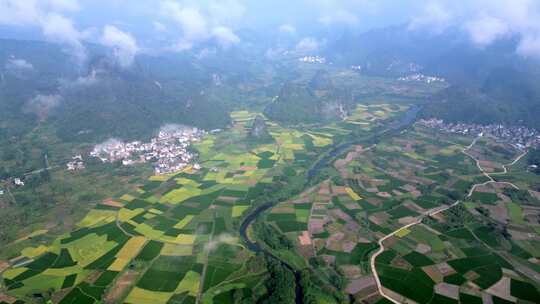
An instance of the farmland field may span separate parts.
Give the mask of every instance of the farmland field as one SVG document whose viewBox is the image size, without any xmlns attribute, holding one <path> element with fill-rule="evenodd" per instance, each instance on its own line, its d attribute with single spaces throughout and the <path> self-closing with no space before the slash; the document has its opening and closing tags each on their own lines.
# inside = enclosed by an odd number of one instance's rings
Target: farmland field
<svg viewBox="0 0 540 304">
<path fill-rule="evenodd" d="M 270 200 L 275 203 L 248 229 L 248 235 L 274 256 L 317 284 L 309 285 L 310 292 L 319 295 L 320 303 L 340 303 L 345 297 L 361 301 L 385 303 L 378 291 L 369 260 L 379 247 L 378 240 L 432 209 L 447 206 L 465 197 L 471 186 L 484 178 L 473 160 L 461 152 L 473 139 L 467 137 L 439 133 L 420 126 L 411 127 L 396 137 L 382 138 L 373 143 L 354 145 L 343 154 L 339 155 L 306 187 L 306 173 L 317 159 L 339 141 L 350 140 L 382 128 L 408 108 L 381 103 L 357 107 L 346 120 L 328 125 L 287 127 L 265 120 L 274 142 L 257 143 L 247 139 L 252 122 L 259 113 L 244 111 L 231 113 L 233 125 L 226 130 L 209 134 L 193 146 L 199 153 L 200 169 L 190 167 L 174 174 L 154 176 L 138 186 L 138 190 L 114 196 L 89 211 L 72 231 L 52 241 L 23 249 L 11 258 L 2 273 L 3 287 L 1 294 L 31 303 L 37 299 L 49 299 L 54 303 L 101 303 L 105 298 L 128 304 L 154 303 L 254 303 L 273 288 L 270 282 L 275 270 L 270 259 L 250 250 L 240 238 L 239 228 L 245 216 L 252 210 Z M 374 262 L 383 288 L 401 298 L 423 303 L 474 303 L 483 297 L 531 301 L 538 301 L 537 283 L 529 277 L 538 270 L 538 224 L 531 221 L 538 213 L 538 201 L 533 194 L 505 187 L 486 185 L 477 189 L 465 203 L 399 232 L 384 241 L 385 250 Z M 474 152 L 477 156 L 492 155 L 485 151 L 493 146 L 486 140 Z M 491 160 L 494 168 L 508 160 L 499 154 Z M 116 294 L 112 286 L 123 286 Z M 508 255 L 499 253 L 509 248 Z"/>
</svg>

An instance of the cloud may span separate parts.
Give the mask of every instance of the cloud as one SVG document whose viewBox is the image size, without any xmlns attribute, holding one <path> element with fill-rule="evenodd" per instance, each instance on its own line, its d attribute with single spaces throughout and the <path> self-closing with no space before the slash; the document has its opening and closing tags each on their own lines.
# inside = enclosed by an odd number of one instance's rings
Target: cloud
<svg viewBox="0 0 540 304">
<path fill-rule="evenodd" d="M 53 10 L 64 11 L 79 11 L 81 8 L 79 2 L 76 0 L 43 0 L 39 2 L 42 2 L 51 9 Z"/>
<path fill-rule="evenodd" d="M 139 49 L 136 42 L 135 38 L 128 33 L 122 31 L 114 26 L 108 25 L 104 29 L 103 34 L 100 40 L 102 44 L 109 47 L 113 49 L 114 55 L 117 61 L 120 66 L 126 68 L 131 66 L 137 53 Z"/>
<path fill-rule="evenodd" d="M 518 45 L 516 52 L 520 55 L 526 57 L 533 57 L 539 59 L 540 59 L 540 34 L 536 35 L 528 35 L 522 38 Z"/>
<path fill-rule="evenodd" d="M 6 62 L 5 67 L 8 70 L 34 70 L 34 66 L 30 63 L 24 59 L 11 58 Z"/>
<path fill-rule="evenodd" d="M 321 46 L 323 43 L 312 37 L 307 37 L 302 39 L 302 40 L 298 42 L 295 48 L 297 52 L 302 53 L 310 53 L 319 50 Z"/>
<path fill-rule="evenodd" d="M 180 28 L 183 32 L 183 39 L 190 41 L 200 41 L 208 38 L 208 27 L 206 19 L 203 16 L 197 9 L 189 7 L 182 7 L 179 3 L 169 0 L 161 2 L 161 11 L 163 15 L 172 19 Z"/>
<path fill-rule="evenodd" d="M 432 1 L 427 4 L 419 14 L 413 17 L 408 26 L 409 30 L 418 30 L 420 29 L 427 30 L 434 33 L 441 33 L 449 27 L 454 19 L 454 16 L 445 4 L 441 2 L 437 1 Z"/>
<path fill-rule="evenodd" d="M 86 50 L 81 41 L 83 35 L 74 26 L 71 20 L 57 13 L 50 13 L 43 18 L 42 29 L 44 35 L 49 39 L 69 46 L 72 51 L 72 53 L 78 62 L 82 64 L 86 59 Z"/>
<path fill-rule="evenodd" d="M 288 24 L 284 24 L 279 27 L 279 31 L 283 33 L 291 34 L 295 34 L 296 32 L 296 28 L 292 25 Z"/>
<path fill-rule="evenodd" d="M 470 21 L 465 24 L 465 28 L 467 32 L 468 32 L 473 43 L 481 47 L 484 47 L 490 44 L 496 40 L 508 34 L 510 30 L 508 25 L 503 21 L 501 19 L 490 16 L 482 16 L 477 19 Z"/>
<path fill-rule="evenodd" d="M 59 94 L 51 95 L 42 95 L 37 95 L 26 103 L 24 110 L 26 113 L 30 113 L 34 114 L 38 116 L 40 120 L 45 120 L 51 110 L 59 105 L 63 99 Z"/>
<path fill-rule="evenodd" d="M 161 2 L 160 9 L 162 16 L 172 20 L 178 27 L 181 31 L 182 35 L 174 45 L 169 50 L 182 51 L 189 50 L 196 44 L 214 39 L 222 48 L 227 48 L 242 41 L 229 25 L 245 14 L 246 9 L 241 3 L 236 0 L 212 1 L 206 2 L 206 4 L 186 2 L 185 4 L 170 0 L 165 0 Z"/>
<path fill-rule="evenodd" d="M 157 21 L 154 21 L 152 24 L 155 31 L 159 32 L 163 32 L 167 31 L 167 27 L 162 23 Z"/>
<path fill-rule="evenodd" d="M 227 48 L 234 44 L 238 44 L 240 42 L 240 38 L 235 34 L 233 32 L 230 28 L 223 26 L 217 26 L 219 27 L 215 27 L 212 31 L 212 35 L 218 42 L 223 48 Z"/>
<path fill-rule="evenodd" d="M 38 25 L 42 13 L 36 2 L 31 0 L 27 1 L 13 0 L 0 0 L 0 24 L 6 25 L 17 26 Z"/>
<path fill-rule="evenodd" d="M 215 250 L 222 244 L 235 245 L 239 242 L 238 238 L 226 233 L 222 234 L 221 234 L 213 239 L 205 245 L 204 250 L 207 252 L 211 252 Z"/>
<path fill-rule="evenodd" d="M 330 14 L 326 14 L 320 17 L 319 20 L 320 23 L 326 26 L 329 26 L 339 24 L 351 26 L 356 26 L 359 24 L 359 20 L 357 16 L 352 13 L 348 11 L 343 9 L 338 10 L 334 11 Z"/>
<path fill-rule="evenodd" d="M 93 85 L 99 82 L 100 80 L 98 76 L 98 72 L 94 68 L 88 75 L 84 76 L 80 76 L 73 80 L 64 79 L 60 79 L 60 89 L 61 91 L 71 89 L 75 89 L 92 86 Z"/>
<path fill-rule="evenodd" d="M 245 6 L 239 1 L 235 0 L 214 0 L 209 2 L 207 7 L 209 18 L 213 23 L 220 24 L 230 24 L 234 23 L 238 20 L 244 16 L 247 10 Z"/>
<path fill-rule="evenodd" d="M 70 19 L 61 14 L 64 12 L 72 12 L 80 9 L 78 1 L 73 0 L 0 0 L 0 25 L 16 26 L 21 27 L 39 27 L 46 39 L 68 46 L 78 63 L 82 63 L 86 58 L 86 51 L 81 41 L 83 34 L 76 29 L 71 19 Z"/>
<path fill-rule="evenodd" d="M 540 52 L 537 46 L 540 35 L 540 2 L 533 0 L 479 0 L 466 3 L 447 0 L 439 0 L 430 2 L 421 9 L 422 13 L 414 16 L 409 24 L 409 30 L 428 30 L 438 35 L 450 27 L 462 29 L 469 37 L 472 43 L 480 47 L 486 47 L 498 40 L 513 36 L 519 39 L 516 53 L 523 56 L 540 58 Z"/>
</svg>

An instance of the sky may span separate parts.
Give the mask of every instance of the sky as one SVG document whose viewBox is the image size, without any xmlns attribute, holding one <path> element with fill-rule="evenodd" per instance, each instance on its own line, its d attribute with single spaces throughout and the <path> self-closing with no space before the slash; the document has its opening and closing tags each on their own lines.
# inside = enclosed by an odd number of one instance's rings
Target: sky
<svg viewBox="0 0 540 304">
<path fill-rule="evenodd" d="M 243 43 L 243 32 L 248 30 L 255 31 L 261 35 L 276 34 L 288 37 L 295 42 L 298 50 L 315 50 L 323 45 L 324 34 L 336 29 L 345 29 L 358 32 L 395 25 L 404 25 L 411 31 L 427 31 L 435 35 L 441 34 L 450 29 L 459 29 L 477 48 L 485 48 L 500 39 L 517 37 L 518 43 L 515 51 L 519 56 L 540 58 L 540 0 L 379 0 L 375 1 L 359 0 L 133 0 L 0 0 L 0 35 L 18 38 L 34 37 L 62 45 L 79 62 L 87 61 L 87 50 L 84 42 L 98 43 L 111 50 L 120 67 L 129 67 L 138 54 L 161 52 L 185 52 L 205 43 L 214 43 L 217 47 L 226 49 Z"/>
</svg>

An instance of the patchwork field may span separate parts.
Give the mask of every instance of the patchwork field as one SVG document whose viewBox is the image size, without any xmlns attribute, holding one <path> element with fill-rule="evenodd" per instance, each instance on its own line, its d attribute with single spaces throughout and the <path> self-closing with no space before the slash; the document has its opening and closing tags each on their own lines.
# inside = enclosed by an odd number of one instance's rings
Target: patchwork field
<svg viewBox="0 0 540 304">
<path fill-rule="evenodd" d="M 396 299 L 425 303 L 539 303 L 540 194 L 531 187 L 540 183 L 537 177 L 523 176 L 523 165 L 507 166 L 520 152 L 488 139 L 481 139 L 469 149 L 472 157 L 463 153 L 473 138 L 439 133 L 419 126 L 412 127 L 396 136 L 378 139 L 369 144 L 352 146 L 318 174 L 306 190 L 306 173 L 319 158 L 334 145 L 353 140 L 383 127 L 408 107 L 384 104 L 358 105 L 345 121 L 321 126 L 284 127 L 266 119 L 266 125 L 273 140 L 262 143 L 247 138 L 257 113 L 245 111 L 231 113 L 233 124 L 228 130 L 210 134 L 193 146 L 199 153 L 200 170 L 190 167 L 175 174 L 152 177 L 134 191 L 106 199 L 94 208 L 76 225 L 77 229 L 53 241 L 26 248 L 0 266 L 2 281 L 0 303 L 106 303 L 253 303 L 271 291 L 274 275 L 265 258 L 247 249 L 238 232 L 243 219 L 253 209 L 271 200 L 276 203 L 248 229 L 248 236 L 277 258 L 311 278 L 309 288 L 316 303 L 341 303 L 348 299 L 370 303 L 387 303 L 378 290 L 376 277 L 380 279 L 384 292 Z M 462 204 L 401 230 L 384 241 L 385 249 L 375 260 L 378 277 L 372 273 L 370 262 L 380 239 L 433 210 L 449 206 L 458 200 L 463 200 Z M 478 166 L 506 183 L 488 183 L 470 190 L 473 185 L 490 181 Z"/>
<path fill-rule="evenodd" d="M 473 184 L 485 182 L 487 178 L 477 169 L 475 161 L 461 152 L 473 139 L 436 133 L 429 130 L 418 127 L 400 136 L 369 147 L 357 146 L 335 162 L 336 175 L 313 188 L 290 200 L 276 205 L 266 217 L 266 221 L 293 242 L 298 255 L 315 269 L 317 276 L 342 283 L 333 284 L 360 301 L 374 301 L 380 297 L 370 266 L 370 257 L 378 248 L 377 241 L 391 232 L 414 221 L 419 216 L 431 210 L 446 206 L 466 197 Z M 383 288 L 396 299 L 408 299 L 420 303 L 474 303 L 483 297 L 493 299 L 495 304 L 500 300 L 537 302 L 538 289 L 534 277 L 538 270 L 538 213 L 540 202 L 529 190 L 517 190 L 505 184 L 490 184 L 478 188 L 463 204 L 411 228 L 401 230 L 385 242 L 385 251 L 376 259 L 376 265 Z M 512 149 L 503 153 L 500 146 L 486 140 L 472 152 L 500 168 L 520 154 Z M 527 289 L 526 295 L 511 294 L 510 289 L 511 284 Z M 309 214 L 307 222 L 300 214 Z M 486 151 L 498 146 L 495 152 Z"/>
<path fill-rule="evenodd" d="M 253 145 L 246 137 L 256 113 L 236 112 L 231 115 L 235 124 L 227 131 L 209 135 L 193 147 L 200 152 L 201 169 L 188 168 L 178 174 L 152 177 L 136 191 L 106 200 L 88 213 L 77 225 L 78 229 L 57 239 L 53 243 L 24 249 L 19 256 L 14 256 L 2 274 L 5 295 L 30 302 L 42 299 L 50 299 L 55 303 L 76 303 L 121 302 L 134 304 L 145 303 L 210 303 L 234 290 L 247 290 L 257 285 L 265 279 L 265 271 L 260 264 L 252 261 L 260 259 L 245 248 L 238 237 L 238 226 L 243 214 L 263 198 L 264 189 L 274 181 L 275 177 L 284 174 L 301 182 L 300 172 L 305 171 L 309 159 L 314 159 L 319 151 L 332 144 L 332 135 L 323 135 L 292 129 L 287 129 L 268 121 L 275 142 Z M 298 213 L 298 217 L 305 225 L 309 216 L 308 209 Z M 251 292 L 244 292 L 247 299 L 256 295 Z M 116 292 L 110 286 L 122 286 Z"/>
</svg>

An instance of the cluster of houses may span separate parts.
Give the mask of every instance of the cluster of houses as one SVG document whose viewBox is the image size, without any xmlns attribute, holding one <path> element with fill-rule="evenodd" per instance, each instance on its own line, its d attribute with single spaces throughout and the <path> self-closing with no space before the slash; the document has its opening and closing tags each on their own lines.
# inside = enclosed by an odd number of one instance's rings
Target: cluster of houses
<svg viewBox="0 0 540 304">
<path fill-rule="evenodd" d="M 410 75 L 401 77 L 398 78 L 398 81 L 417 82 L 423 82 L 429 84 L 437 82 L 445 82 L 445 79 L 443 78 L 432 76 L 428 76 L 421 74 L 414 74 Z"/>
<path fill-rule="evenodd" d="M 83 170 L 86 168 L 81 154 L 74 156 L 71 161 L 67 163 L 67 167 L 68 171 L 74 171 Z"/>
<path fill-rule="evenodd" d="M 516 148 L 522 150 L 529 148 L 535 148 L 540 147 L 540 133 L 536 130 L 521 126 L 507 126 L 499 124 L 481 125 L 477 124 L 457 123 L 447 123 L 440 119 L 433 118 L 420 120 L 419 123 L 428 127 L 437 129 L 445 132 L 459 134 L 477 136 L 490 136 L 502 141 L 507 142 Z"/>
<path fill-rule="evenodd" d="M 306 56 L 299 58 L 300 63 L 301 62 L 310 63 L 317 63 L 322 64 L 326 63 L 326 58 L 318 56 Z"/>
<path fill-rule="evenodd" d="M 112 162 L 121 161 L 123 165 L 127 166 L 139 163 L 152 162 L 156 174 L 164 174 L 176 172 L 183 169 L 192 162 L 196 156 L 194 152 L 189 151 L 189 147 L 192 143 L 200 140 L 207 132 L 194 128 L 181 127 L 183 128 L 176 128 L 162 129 L 157 136 L 147 143 L 136 141 L 126 143 L 119 141 L 111 141 L 98 145 L 91 151 L 90 156 L 98 158 L 103 162 Z"/>
</svg>

